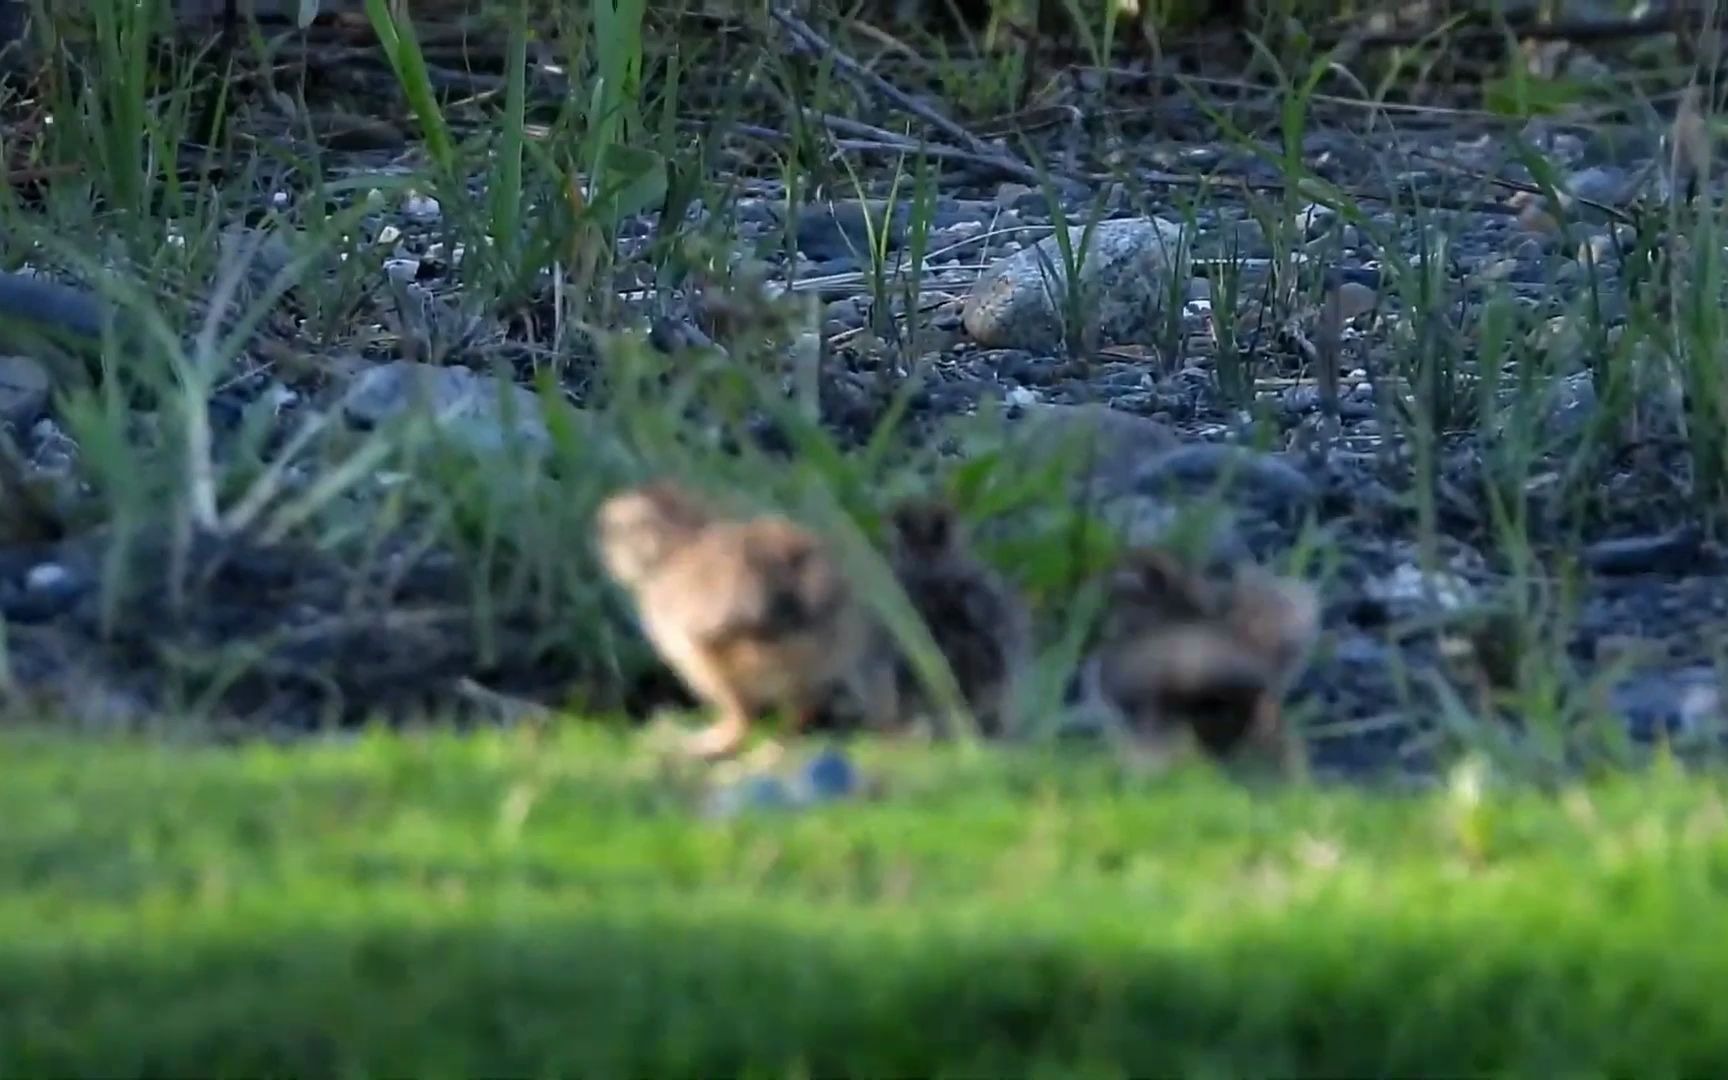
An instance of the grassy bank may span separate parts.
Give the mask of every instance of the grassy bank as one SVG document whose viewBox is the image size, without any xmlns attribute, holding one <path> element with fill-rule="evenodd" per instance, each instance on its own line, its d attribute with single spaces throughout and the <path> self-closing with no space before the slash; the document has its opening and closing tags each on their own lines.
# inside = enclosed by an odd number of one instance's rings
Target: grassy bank
<svg viewBox="0 0 1728 1080">
<path fill-rule="evenodd" d="M 1121 1073 L 1425 1075 L 1466 1071 L 1708 1073 L 1728 1059 L 1728 1023 L 1716 1001 L 1728 972 L 1728 821 L 1723 782 L 1659 774 L 1551 796 L 1249 791 L 1202 774 L 1132 781 L 1085 762 L 950 758 L 901 750 L 871 759 L 891 784 L 884 802 L 721 822 L 700 820 L 651 765 L 608 735 L 381 738 L 313 749 L 195 750 L 7 736 L 0 796 L 0 1067 L 12 1074 L 812 1075 Z"/>
</svg>

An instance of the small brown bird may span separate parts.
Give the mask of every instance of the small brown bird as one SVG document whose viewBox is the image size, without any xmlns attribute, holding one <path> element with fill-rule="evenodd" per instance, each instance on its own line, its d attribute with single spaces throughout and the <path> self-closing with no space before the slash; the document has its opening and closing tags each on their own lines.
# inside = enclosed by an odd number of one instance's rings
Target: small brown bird
<svg viewBox="0 0 1728 1080">
<path fill-rule="evenodd" d="M 927 498 L 904 500 L 891 510 L 888 522 L 889 565 L 945 659 L 963 697 L 985 735 L 1001 735 L 1010 725 L 1011 685 L 1030 654 L 1030 617 L 1023 601 L 998 574 L 973 553 L 965 529 L 952 508 L 940 500 Z M 903 661 L 897 667 L 902 698 L 927 704 L 909 666 Z"/>
<path fill-rule="evenodd" d="M 1318 631 L 1319 602 L 1311 586 L 1254 569 L 1239 571 L 1227 585 L 1208 581 L 1165 550 L 1143 548 L 1127 553 L 1111 576 L 1105 619 L 1093 658 L 1097 690 L 1123 713 L 1138 740 L 1152 749 L 1191 737 L 1210 753 L 1223 758 L 1248 745 L 1288 764 L 1291 750 L 1283 730 L 1281 699 L 1303 664 Z"/>
<path fill-rule="evenodd" d="M 735 519 L 723 517 L 677 485 L 664 480 L 611 496 L 598 512 L 598 547 L 610 576 L 632 594 L 647 638 L 693 694 L 718 711 L 714 722 L 691 738 L 690 749 L 701 757 L 723 757 L 738 749 L 754 716 L 773 708 L 786 708 L 800 727 L 839 688 L 852 692 L 871 723 L 885 723 L 895 710 L 892 667 L 878 656 L 876 628 L 818 536 L 778 514 Z"/>
</svg>

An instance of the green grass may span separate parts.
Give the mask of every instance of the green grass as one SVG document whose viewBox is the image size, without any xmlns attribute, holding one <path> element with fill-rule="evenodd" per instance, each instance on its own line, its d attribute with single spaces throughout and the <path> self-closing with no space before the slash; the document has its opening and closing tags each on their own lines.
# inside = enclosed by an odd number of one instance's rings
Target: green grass
<svg viewBox="0 0 1728 1080">
<path fill-rule="evenodd" d="M 865 757 L 889 782 L 883 802 L 717 822 L 698 817 L 641 753 L 607 733 L 369 738 L 345 745 L 219 750 L 9 734 L 0 743 L 7 783 L 0 790 L 0 1068 L 13 1075 L 587 1075 L 1458 1075 L 1466 1072 L 1708 1074 L 1728 1056 L 1728 1024 L 1716 1001 L 1728 971 L 1728 784 L 1661 771 L 1565 792 L 1401 795 L 1306 789 L 1252 790 L 1200 772 L 1131 779 L 1098 761 L 877 749 Z"/>
<path fill-rule="evenodd" d="M 1246 196 L 1272 255 L 1269 285 L 1220 285 L 1221 311 L 1262 296 L 1276 321 L 1324 302 L 1330 286 L 1286 258 L 1312 245 L 1296 222 L 1309 201 L 1330 206 L 1384 257 L 1384 297 L 1408 312 L 1398 333 L 1327 359 L 1373 373 L 1382 430 L 1413 458 L 1402 480 L 1424 562 L 1439 558 L 1438 447 L 1463 427 L 1483 431 L 1484 550 L 1497 550 L 1519 649 L 1517 677 L 1490 709 L 1455 695 L 1444 718 L 1458 748 L 1519 777 L 1476 797 L 1468 779 L 1428 794 L 1243 787 L 1201 772 L 1130 779 L 1115 765 L 1046 751 L 867 750 L 890 786 L 882 803 L 715 823 L 694 813 L 695 794 L 613 734 L 368 737 L 354 744 L 235 749 L 8 734 L 0 743 L 0 1072 L 60 1075 L 1203 1075 L 1716 1074 L 1728 1058 L 1728 1021 L 1715 1002 L 1728 971 L 1724 781 L 1656 768 L 1544 791 L 1538 782 L 1602 765 L 1567 737 L 1512 739 L 1499 708 L 1539 733 L 1586 730 L 1562 632 L 1572 607 L 1564 541 L 1534 539 L 1531 522 L 1552 516 L 1548 537 L 1590 534 L 1603 515 L 1600 465 L 1622 446 L 1639 379 L 1685 384 L 1695 500 L 1710 507 L 1728 488 L 1720 367 L 1725 270 L 1714 207 L 1648 206 L 1634 218 L 1617 283 L 1554 280 L 1575 340 L 1533 335 L 1555 312 L 1502 290 L 1465 309 L 1445 274 L 1450 219 L 1398 192 L 1388 205 L 1317 179 L 1303 140 L 1346 95 L 1386 131 L 1401 122 L 1388 96 L 1427 81 L 1426 48 L 1343 60 L 1272 19 L 1244 77 L 1283 90 L 1271 115 L 1216 106 L 1227 141 L 1257 148 L 1288 182 L 1279 193 Z M 926 367 L 916 310 L 938 181 L 921 156 L 838 160 L 804 108 L 900 127 L 903 119 L 817 61 L 796 58 L 757 12 L 734 38 L 677 22 L 662 4 L 559 5 L 551 24 L 504 4 L 502 93 L 474 98 L 437 92 L 414 28 L 367 4 L 424 159 L 414 175 L 331 175 L 315 150 L 240 154 L 226 186 L 186 183 L 173 166 L 219 76 L 182 51 L 148 65 L 146 8 L 102 0 L 82 37 L 49 55 L 42 162 L 81 166 L 37 207 L 0 198 L 0 255 L 69 269 L 145 317 L 141 344 L 113 349 L 57 406 L 115 536 L 256 531 L 360 565 L 406 534 L 469 570 L 469 603 L 482 630 L 529 625 L 550 661 L 606 701 L 651 662 L 581 543 L 595 502 L 614 487 L 666 471 L 791 509 L 849 538 L 901 489 L 944 486 L 972 519 L 1025 517 L 995 556 L 1040 602 L 1051 687 L 1064 683 L 1064 643 L 1089 615 L 1073 598 L 1098 545 L 1064 481 L 1079 459 L 1023 467 L 979 430 L 960 463 L 933 481 L 899 425 Z M 476 254 L 451 279 L 465 305 L 501 318 L 540 312 L 549 463 L 435 444 L 422 418 L 389 432 L 347 432 L 333 396 L 285 447 L 213 451 L 204 398 L 237 370 L 226 334 L 183 342 L 223 281 L 211 236 L 259 204 L 275 165 L 311 181 L 264 224 L 303 232 L 307 254 L 276 280 L 309 312 L 302 352 L 338 354 L 366 335 L 383 247 L 356 224 L 372 193 L 387 205 L 410 186 L 440 197 L 443 239 Z M 862 451 L 849 451 L 811 419 L 818 351 L 787 401 L 778 344 L 801 339 L 809 308 L 763 301 L 728 356 L 659 356 L 602 332 L 620 326 L 619 295 L 640 288 L 619 231 L 637 209 L 663 207 L 649 259 L 661 294 L 728 281 L 737 168 L 717 150 L 740 121 L 789 134 L 745 164 L 804 194 L 892 196 L 913 213 L 903 262 L 873 240 L 854 288 L 872 299 L 894 402 Z M 1006 110 L 1024 60 L 970 53 L 897 76 L 912 90 L 949 86 L 948 112 L 978 120 Z M 1606 404 L 1574 452 L 1529 423 L 1553 377 L 1583 364 Z M 1234 400 L 1254 402 L 1258 345 L 1226 330 L 1215 363 Z M 785 460 L 744 438 L 753 414 L 775 417 L 797 451 Z M 567 94 L 528 77 L 529 48 L 568 72 Z M 1509 66 L 1509 107 L 1524 108 L 1543 91 Z M 1418 250 L 1376 218 L 1385 204 L 1425 238 Z M 1077 292 L 1058 298 L 1079 342 L 1088 305 Z M 555 391 L 557 380 L 583 385 L 579 415 Z M 1539 468 L 1557 475 L 1545 504 L 1530 495 Z M 1217 209 L 1217 193 L 1197 189 L 1187 216 Z M 1659 226 L 1704 239 L 1672 252 Z M 1545 187 L 1561 171 L 1524 149 Z M 683 213 L 696 198 L 714 214 L 698 226 Z M 869 43 L 816 19 L 854 52 Z M 1104 89 L 1084 105 L 1137 104 Z M 1162 362 L 1183 363 L 1173 329 Z"/>
<path fill-rule="evenodd" d="M 491 5 L 504 82 L 490 95 L 441 91 L 420 41 L 440 20 L 395 20 L 381 0 L 364 5 L 379 41 L 375 73 L 399 82 L 414 171 L 342 172 L 311 145 L 252 153 L 255 97 L 183 44 L 144 64 L 152 23 L 130 0 L 98 0 L 92 21 L 56 14 L 41 96 L 17 109 L 28 120 L 56 119 L 35 151 L 43 164 L 79 166 L 37 205 L 0 197 L 0 257 L 50 266 L 97 286 L 147 331 L 58 389 L 55 414 L 77 445 L 89 513 L 115 536 L 115 568 L 132 538 L 171 537 L 176 568 L 195 533 L 254 534 L 365 566 L 405 538 L 460 565 L 475 635 L 489 648 L 520 630 L 529 664 L 567 672 L 597 709 L 622 701 L 652 660 L 583 543 L 597 501 L 616 488 L 668 473 L 786 511 L 831 531 L 871 538 L 889 496 L 942 489 L 979 533 L 1000 535 L 983 553 L 1034 600 L 1048 685 L 1061 685 L 1090 612 L 1071 600 L 1115 548 L 1096 506 L 1069 497 L 1090 448 L 1018 471 L 996 438 L 977 433 L 957 459 L 911 437 L 926 419 L 911 403 L 937 369 L 936 328 L 914 313 L 933 296 L 924 262 L 945 181 L 917 148 L 834 158 L 831 133 L 808 110 L 901 130 L 907 117 L 821 59 L 801 57 L 755 8 L 736 16 L 749 33 L 714 37 L 665 4 Z M 1387 462 L 1406 461 L 1385 483 L 1401 498 L 1420 565 L 1438 569 L 1444 542 L 1460 538 L 1486 554 L 1501 581 L 1480 606 L 1518 611 L 1528 631 L 1512 685 L 1459 696 L 1448 723 L 1479 751 L 1502 743 L 1501 714 L 1566 716 L 1588 709 L 1562 633 L 1587 591 L 1553 587 L 1584 540 L 1625 524 L 1626 500 L 1603 497 L 1602 476 L 1636 446 L 1645 385 L 1684 391 L 1687 499 L 1714 532 L 1728 479 L 1718 325 L 1728 278 L 1718 243 L 1670 253 L 1664 233 L 1717 236 L 1716 208 L 1643 204 L 1602 265 L 1619 265 L 1619 279 L 1552 280 L 1541 301 L 1489 282 L 1483 301 L 1465 303 L 1447 254 L 1466 227 L 1388 179 L 1323 182 L 1306 163 L 1308 135 L 1404 124 L 1389 98 L 1429 79 L 1416 51 L 1355 56 L 1278 19 L 1254 44 L 1248 79 L 1277 94 L 1271 113 L 1190 85 L 1225 142 L 1256 153 L 1285 179 L 1279 192 L 1232 194 L 1143 184 L 1129 165 L 1098 154 L 1132 205 L 1112 209 L 1200 221 L 1239 199 L 1265 232 L 1266 280 L 1248 283 L 1241 263 L 1217 270 L 1219 347 L 1192 352 L 1178 319 L 1153 329 L 1161 371 L 1213 363 L 1223 397 L 1259 412 L 1265 375 L 1309 377 L 1332 391 L 1357 366 L 1372 384 Z M 360 434 L 341 421 L 344 358 L 420 357 L 409 339 L 394 343 L 378 230 L 410 188 L 438 196 L 445 218 L 414 234 L 472 254 L 437 283 L 441 304 L 516 332 L 515 349 L 486 339 L 460 356 L 481 371 L 519 371 L 530 356 L 555 446 L 549 456 L 437 443 L 429 415 Z M 909 211 L 908 243 L 894 253 L 874 234 L 847 289 L 872 302 L 870 334 L 812 349 L 816 289 L 766 296 L 763 267 L 736 266 L 739 164 L 721 150 L 735 142 L 751 172 L 783 181 L 788 205 L 835 196 L 880 196 Z M 268 401 L 253 404 L 244 441 L 211 432 L 206 398 L 250 365 L 220 319 L 191 342 L 215 296 L 237 293 L 226 319 L 256 322 L 289 287 L 306 320 L 274 343 L 304 363 L 287 381 L 306 398 L 285 442 Z M 1384 319 L 1323 335 L 1305 363 L 1266 345 L 1275 326 L 1327 308 L 1332 238 L 1310 239 L 1299 220 L 1310 202 L 1329 207 L 1382 262 Z M 620 305 L 652 281 L 655 311 L 685 312 L 695 294 L 727 296 L 745 330 L 717 331 L 727 356 L 699 349 L 663 357 L 612 331 L 642 331 L 647 315 Z M 236 289 L 212 239 L 280 191 L 260 224 L 301 254 L 264 290 Z M 204 112 L 218 105 L 234 177 L 217 186 L 173 168 Z M 1543 399 L 1557 377 L 1587 367 L 1600 406 L 1584 433 L 1550 431 Z M 862 450 L 815 420 L 852 373 L 876 379 Z M 1099 148 L 1137 140 L 1110 118 L 1116 104 L 1139 116 L 1144 91 L 1128 83 L 1085 93 Z M 1089 341 L 1092 304 L 1070 271 L 1058 302 L 1069 343 Z M 956 97 L 942 63 L 889 69 L 905 88 Z M 1105 211 L 1109 177 L 1098 175 L 1089 204 L 1056 216 L 1087 231 Z M 1473 428 L 1482 468 L 1453 476 L 1447 447 Z M 1481 528 L 1441 527 L 1448 499 L 1481 504 Z M 620 230 L 646 208 L 659 209 L 644 256 Z M 1547 186 L 1567 170 L 1519 143 L 1519 156 Z M 248 35 L 232 59 L 254 72 L 277 62 Z M 989 75 L 1003 59 L 963 49 L 948 66 Z M 865 58 L 869 41 L 825 17 L 818 28 Z M 1008 141 L 1039 172 L 1050 147 L 1043 137 Z M 755 434 L 767 416 L 793 452 L 762 450 Z M 1177 509 L 1201 521 L 1225 503 L 1223 492 Z M 313 105 L 284 92 L 274 102 L 308 126 Z M 394 113 L 387 95 L 363 95 L 344 108 Z M 1426 673 L 1391 656 L 1401 686 L 1422 686 Z M 1334 549 L 1323 519 L 1298 546 Z M 946 111 L 978 119 L 997 111 L 946 99 Z M 1427 697 L 1407 694 L 1399 711 L 1432 717 Z M 795 239 L 791 227 L 754 241 L 762 251 Z M 1649 91 L 1628 74 L 1623 104 Z M 737 143 L 745 128 L 787 136 Z M 1256 445 L 1284 433 L 1257 421 Z M 1088 244 L 1060 253 L 1072 271 Z M 1588 757 L 1568 742 L 1555 758 Z M 566 82 L 540 77 L 553 60 Z M 1189 286 L 1172 274 L 1172 302 Z"/>
</svg>

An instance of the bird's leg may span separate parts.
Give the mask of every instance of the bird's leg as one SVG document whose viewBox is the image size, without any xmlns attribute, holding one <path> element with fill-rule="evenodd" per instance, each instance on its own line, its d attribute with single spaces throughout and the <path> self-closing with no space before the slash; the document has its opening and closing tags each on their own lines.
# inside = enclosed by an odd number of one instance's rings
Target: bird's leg
<svg viewBox="0 0 1728 1080">
<path fill-rule="evenodd" d="M 730 699 L 719 703 L 720 715 L 707 726 L 692 735 L 686 743 L 686 749 L 695 756 L 707 760 L 714 760 L 730 756 L 738 750 L 747 733 L 749 722 L 748 712 L 740 702 Z"/>
<path fill-rule="evenodd" d="M 1253 721 L 1249 733 L 1252 746 L 1264 754 L 1286 778 L 1298 778 L 1304 773 L 1306 765 L 1304 749 L 1285 723 L 1283 706 L 1279 696 L 1269 689 L 1256 702 Z"/>
</svg>

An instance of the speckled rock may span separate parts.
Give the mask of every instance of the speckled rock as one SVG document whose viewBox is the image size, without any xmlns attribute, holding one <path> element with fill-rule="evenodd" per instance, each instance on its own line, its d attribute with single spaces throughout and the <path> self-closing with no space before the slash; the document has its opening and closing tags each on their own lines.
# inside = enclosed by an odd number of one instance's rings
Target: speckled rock
<svg viewBox="0 0 1728 1080">
<path fill-rule="evenodd" d="M 1081 267 L 1081 285 L 1086 295 L 1088 345 L 1117 345 L 1154 340 L 1170 297 L 1172 273 L 1188 274 L 1189 235 L 1180 224 L 1157 218 L 1112 220 L 1097 224 Z M 974 340 L 986 346 L 1048 351 L 1062 347 L 1066 338 L 1062 308 L 1067 276 L 1060 243 L 1054 235 L 999 262 L 980 278 L 965 301 L 962 318 L 966 331 Z M 1069 243 L 1077 257 L 1086 233 L 1082 225 L 1069 229 Z M 1185 295 L 1185 280 L 1176 295 Z"/>
<path fill-rule="evenodd" d="M 494 377 L 457 365 L 441 367 L 407 361 L 396 361 L 362 371 L 344 405 L 349 422 L 368 428 L 384 424 L 422 408 L 432 412 L 443 430 L 478 449 L 495 450 L 514 440 L 540 451 L 551 442 L 538 396 L 527 388 L 513 385 L 502 387 Z M 501 400 L 501 391 L 511 395 L 510 428 L 505 427 L 507 412 Z"/>
<path fill-rule="evenodd" d="M 18 428 L 30 426 L 46 408 L 51 388 L 49 371 L 35 358 L 25 355 L 0 355 L 0 419 Z"/>
</svg>

